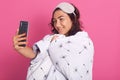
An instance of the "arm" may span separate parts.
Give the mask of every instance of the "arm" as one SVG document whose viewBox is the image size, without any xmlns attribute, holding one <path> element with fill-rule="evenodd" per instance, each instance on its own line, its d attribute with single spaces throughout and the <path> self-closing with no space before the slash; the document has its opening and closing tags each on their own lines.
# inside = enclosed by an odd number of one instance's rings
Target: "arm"
<svg viewBox="0 0 120 80">
<path fill-rule="evenodd" d="M 22 55 L 28 58 L 32 59 L 37 55 L 33 52 L 32 48 L 27 46 L 28 47 L 23 48 L 19 50 L 16 51 L 18 52 Z"/>
</svg>

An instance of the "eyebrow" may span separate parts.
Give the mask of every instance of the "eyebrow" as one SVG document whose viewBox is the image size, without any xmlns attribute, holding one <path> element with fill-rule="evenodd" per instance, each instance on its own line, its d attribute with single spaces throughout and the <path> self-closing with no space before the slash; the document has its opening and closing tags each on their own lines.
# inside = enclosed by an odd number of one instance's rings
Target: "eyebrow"
<svg viewBox="0 0 120 80">
<path fill-rule="evenodd" d="M 58 20 L 60 18 L 65 16 L 60 15 L 62 16 L 57 17 Z M 57 19 L 55 18 L 54 18 L 52 19 Z"/>
</svg>

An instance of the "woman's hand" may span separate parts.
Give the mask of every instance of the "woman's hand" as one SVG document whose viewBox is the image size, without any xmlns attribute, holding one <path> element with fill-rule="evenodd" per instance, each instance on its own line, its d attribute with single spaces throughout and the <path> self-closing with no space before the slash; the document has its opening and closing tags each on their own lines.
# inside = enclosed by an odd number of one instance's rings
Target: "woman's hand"
<svg viewBox="0 0 120 80">
<path fill-rule="evenodd" d="M 27 35 L 25 33 L 18 35 L 18 29 L 17 32 L 15 36 L 13 38 L 13 43 L 15 50 L 19 51 L 21 49 L 25 47 L 19 46 L 20 45 L 27 45 L 26 39 L 28 38 L 23 36 Z M 24 40 L 24 42 L 20 42 L 23 40 Z"/>
<path fill-rule="evenodd" d="M 26 43 L 27 39 L 26 41 L 27 37 L 23 37 L 26 35 L 25 33 L 18 35 L 18 29 L 17 32 L 15 36 L 13 38 L 13 45 L 15 50 L 24 56 L 28 58 L 32 58 L 31 59 L 35 57 L 37 55 L 33 52 L 32 48 L 27 46 L 27 42 Z M 23 47 L 19 45 L 24 45 L 22 44 L 26 45 L 26 47 Z M 21 42 L 21 40 L 26 40 L 23 42 Z"/>
<path fill-rule="evenodd" d="M 54 35 L 51 40 L 51 43 L 54 39 L 55 41 L 58 37 L 58 35 Z"/>
</svg>

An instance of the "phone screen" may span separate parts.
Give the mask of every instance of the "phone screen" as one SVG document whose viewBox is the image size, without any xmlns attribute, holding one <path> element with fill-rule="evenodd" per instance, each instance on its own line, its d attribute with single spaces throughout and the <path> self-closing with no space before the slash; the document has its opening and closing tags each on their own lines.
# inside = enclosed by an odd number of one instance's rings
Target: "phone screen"
<svg viewBox="0 0 120 80">
<path fill-rule="evenodd" d="M 28 21 L 20 21 L 19 27 L 19 31 L 18 34 L 21 34 L 26 33 L 26 35 L 21 37 L 26 37 L 28 33 Z M 27 45 L 23 44 L 25 45 L 18 45 L 21 46 L 25 47 Z M 23 42 L 27 40 L 22 40 L 19 42 Z"/>
</svg>

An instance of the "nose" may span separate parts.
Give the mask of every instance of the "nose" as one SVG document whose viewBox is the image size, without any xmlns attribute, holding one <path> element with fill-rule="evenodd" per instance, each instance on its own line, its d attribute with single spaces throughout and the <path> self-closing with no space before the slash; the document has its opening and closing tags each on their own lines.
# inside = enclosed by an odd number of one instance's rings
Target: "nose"
<svg viewBox="0 0 120 80">
<path fill-rule="evenodd" d="M 57 20 L 55 26 L 59 28 L 60 26 L 61 28 L 61 24 L 59 20 Z"/>
</svg>

